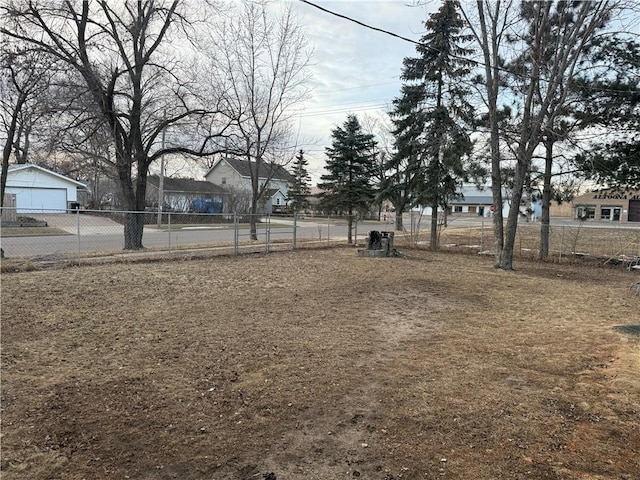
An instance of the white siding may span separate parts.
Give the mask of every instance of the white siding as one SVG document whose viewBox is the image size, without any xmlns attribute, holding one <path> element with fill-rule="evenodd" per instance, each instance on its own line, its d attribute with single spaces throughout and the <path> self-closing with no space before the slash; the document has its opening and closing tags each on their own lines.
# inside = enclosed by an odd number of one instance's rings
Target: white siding
<svg viewBox="0 0 640 480">
<path fill-rule="evenodd" d="M 251 185 L 250 178 L 241 177 L 239 173 L 233 168 L 223 159 L 205 176 L 206 180 L 214 184 L 222 186 L 224 188 L 228 188 L 230 187 L 235 188 L 250 189 Z"/>
<path fill-rule="evenodd" d="M 7 193 L 16 193 L 16 205 L 18 214 L 36 210 L 45 210 L 66 211 L 69 202 L 77 202 L 77 189 L 80 184 L 72 180 L 39 167 L 31 166 L 26 166 L 22 168 L 10 169 L 7 176 Z"/>
</svg>

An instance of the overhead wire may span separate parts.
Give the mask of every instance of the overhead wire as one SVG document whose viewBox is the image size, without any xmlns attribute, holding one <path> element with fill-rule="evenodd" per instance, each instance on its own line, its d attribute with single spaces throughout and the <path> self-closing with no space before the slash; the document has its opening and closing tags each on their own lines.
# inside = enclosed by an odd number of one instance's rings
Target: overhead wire
<svg viewBox="0 0 640 480">
<path fill-rule="evenodd" d="M 316 4 L 308 0 L 298 0 L 301 2 L 326 13 L 354 23 L 365 28 L 373 30 L 399 39 L 410 43 L 428 48 L 434 51 L 442 53 L 439 49 L 430 45 L 412 39 L 388 30 L 371 25 L 343 14 L 338 13 Z M 487 66 L 484 62 L 457 55 L 451 53 L 447 53 L 452 57 L 461 60 L 467 61 L 477 66 L 482 67 Z M 497 68 L 498 70 L 523 79 L 526 79 L 526 75 L 515 72 L 507 68 L 499 66 L 492 66 L 492 68 Z M 627 93 L 623 90 L 607 89 L 606 91 L 613 93 Z"/>
</svg>

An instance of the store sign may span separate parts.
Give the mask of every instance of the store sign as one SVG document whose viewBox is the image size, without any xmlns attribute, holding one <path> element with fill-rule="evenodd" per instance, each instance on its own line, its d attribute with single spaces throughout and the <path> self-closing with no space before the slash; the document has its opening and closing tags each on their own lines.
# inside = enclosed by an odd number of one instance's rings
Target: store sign
<svg viewBox="0 0 640 480">
<path fill-rule="evenodd" d="M 604 200 L 608 199 L 615 200 L 627 200 L 627 195 L 625 194 L 601 193 L 596 193 L 593 198 L 599 200 Z M 638 195 L 633 196 L 638 198 Z"/>
</svg>

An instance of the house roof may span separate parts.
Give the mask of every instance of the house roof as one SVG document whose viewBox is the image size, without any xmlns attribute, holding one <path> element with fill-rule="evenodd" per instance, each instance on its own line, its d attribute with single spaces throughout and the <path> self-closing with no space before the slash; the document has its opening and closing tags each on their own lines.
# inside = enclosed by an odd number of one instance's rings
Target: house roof
<svg viewBox="0 0 640 480">
<path fill-rule="evenodd" d="M 463 205 L 472 204 L 481 205 L 491 205 L 493 202 L 493 195 L 491 186 L 477 186 L 473 184 L 464 184 L 456 192 L 462 194 L 462 197 L 450 200 L 448 205 Z M 504 188 L 502 195 L 504 200 L 510 199 L 510 193 Z"/>
<path fill-rule="evenodd" d="M 203 193 L 221 195 L 228 193 L 223 187 L 210 182 L 184 178 L 180 178 L 164 177 L 163 190 L 167 192 Z M 159 189 L 159 176 L 155 175 L 151 175 L 147 177 L 148 183 L 154 187 Z"/>
<path fill-rule="evenodd" d="M 265 193 L 269 199 L 270 198 L 274 197 L 279 191 L 282 196 L 284 196 L 284 195 L 280 189 L 274 188 L 270 188 L 272 189 L 267 189 L 265 192 Z"/>
<path fill-rule="evenodd" d="M 464 196 L 464 198 L 459 198 L 453 199 L 448 202 L 451 205 L 462 205 L 473 204 L 471 205 L 478 204 L 480 205 L 485 204 L 490 205 L 493 201 L 492 196 L 490 191 L 489 195 L 483 196 Z"/>
<path fill-rule="evenodd" d="M 261 178 L 267 178 L 277 180 L 282 180 L 291 183 L 295 182 L 295 178 L 281 165 L 268 162 L 261 162 L 259 166 L 258 177 Z M 214 170 L 221 161 L 225 161 L 243 177 L 251 177 L 251 167 L 256 163 L 251 161 L 230 157 L 226 158 L 223 158 L 214 164 L 205 176 L 208 176 L 211 171 Z"/>
<path fill-rule="evenodd" d="M 53 176 L 61 180 L 69 182 L 76 185 L 80 189 L 88 190 L 88 187 L 84 184 L 80 182 L 48 169 L 37 165 L 26 163 L 28 164 L 17 164 L 9 165 L 8 169 L 8 173 L 19 172 L 17 171 L 27 170 L 31 169 L 40 171 Z"/>
</svg>

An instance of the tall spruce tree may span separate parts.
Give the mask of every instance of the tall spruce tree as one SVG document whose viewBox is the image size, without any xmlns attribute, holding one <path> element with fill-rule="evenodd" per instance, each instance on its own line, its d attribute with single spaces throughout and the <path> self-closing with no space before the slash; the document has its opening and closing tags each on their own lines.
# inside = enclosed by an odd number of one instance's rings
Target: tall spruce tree
<svg viewBox="0 0 640 480">
<path fill-rule="evenodd" d="M 307 169 L 308 165 L 308 161 L 304 157 L 304 151 L 301 149 L 295 159 L 292 166 L 292 174 L 295 180 L 292 186 L 288 191 L 288 195 L 291 200 L 291 207 L 295 213 L 303 211 L 309 206 L 308 196 L 310 195 L 310 185 L 311 179 Z"/>
<path fill-rule="evenodd" d="M 336 127 L 332 132 L 332 146 L 326 148 L 326 154 L 328 158 L 326 166 L 327 173 L 321 177 L 322 182 L 318 185 L 324 192 L 322 198 L 322 205 L 329 210 L 348 215 L 348 244 L 353 243 L 352 233 L 354 214 L 360 211 L 366 211 L 371 205 L 375 198 L 375 189 L 371 182 L 376 170 L 375 160 L 375 153 L 376 143 L 372 134 L 365 134 L 356 116 L 348 115 L 346 122 L 340 127 Z"/>
<path fill-rule="evenodd" d="M 440 9 L 425 22 L 426 32 L 416 49 L 419 56 L 415 58 L 404 58 L 401 78 L 403 82 L 401 96 L 393 101 L 393 110 L 390 114 L 394 125 L 395 144 L 397 152 L 390 160 L 387 166 L 396 176 L 396 187 L 388 186 L 390 200 L 396 198 L 408 206 L 423 205 L 432 207 L 430 247 L 435 251 L 438 246 L 438 208 L 446 210 L 451 199 L 455 198 L 459 186 L 468 179 L 470 171 L 468 157 L 473 146 L 469 136 L 469 126 L 473 118 L 473 109 L 467 100 L 469 93 L 464 81 L 470 72 L 470 62 L 463 58 L 471 52 L 462 45 L 470 39 L 461 33 L 465 25 L 458 12 L 458 2 L 450 0 L 443 3 Z M 396 208 L 404 206 L 400 202 Z"/>
</svg>

